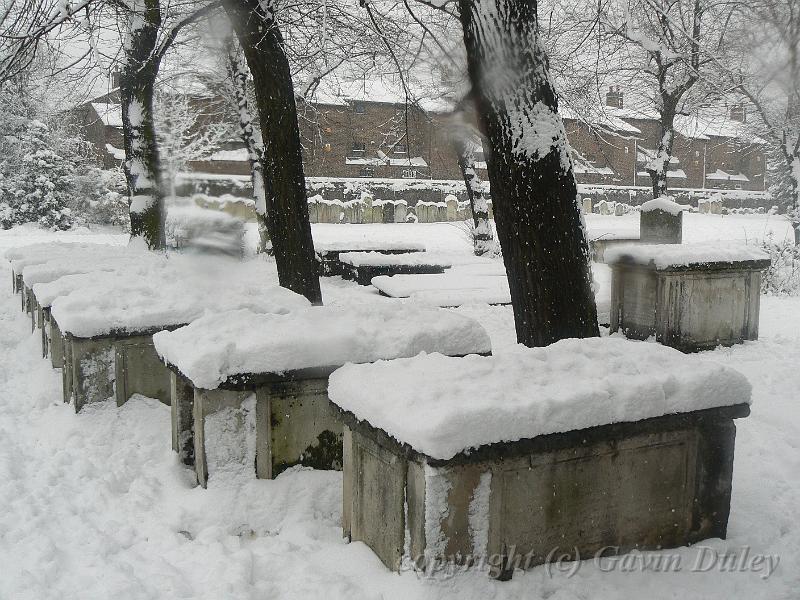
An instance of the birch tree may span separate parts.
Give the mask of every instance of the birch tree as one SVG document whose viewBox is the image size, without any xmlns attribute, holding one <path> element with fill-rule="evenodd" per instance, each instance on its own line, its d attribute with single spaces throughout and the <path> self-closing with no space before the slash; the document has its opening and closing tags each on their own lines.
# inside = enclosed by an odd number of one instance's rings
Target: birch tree
<svg viewBox="0 0 800 600">
<path fill-rule="evenodd" d="M 260 132 L 254 125 L 247 93 L 248 69 L 241 50 L 235 42 L 229 38 L 224 45 L 228 78 L 230 82 L 233 99 L 236 106 L 237 121 L 239 135 L 246 149 L 252 184 L 259 235 L 259 253 L 268 251 L 270 241 L 267 223 L 266 184 L 263 171 L 264 147 Z"/>
</svg>

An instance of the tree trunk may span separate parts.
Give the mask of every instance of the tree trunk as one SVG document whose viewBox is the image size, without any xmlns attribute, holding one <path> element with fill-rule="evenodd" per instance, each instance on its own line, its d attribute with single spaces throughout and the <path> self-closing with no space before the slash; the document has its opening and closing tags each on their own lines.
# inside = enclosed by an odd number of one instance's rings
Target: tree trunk
<svg viewBox="0 0 800 600">
<path fill-rule="evenodd" d="M 123 167 L 129 188 L 130 200 L 131 238 L 142 238 L 150 249 L 160 249 L 165 247 L 165 228 L 164 199 L 161 190 L 159 153 L 156 141 L 153 113 L 154 87 L 160 61 L 155 57 L 159 30 L 161 26 L 161 14 L 158 0 L 147 0 L 129 14 L 124 65 L 120 79 L 120 89 L 125 157 Z"/>
<path fill-rule="evenodd" d="M 651 179 L 653 194 L 653 199 L 668 195 L 668 182 L 667 175 L 673 147 L 675 133 L 674 128 L 674 121 L 676 109 L 670 100 L 662 98 L 661 125 L 661 136 L 653 159 L 648 162 L 646 169 Z"/>
<path fill-rule="evenodd" d="M 547 58 L 537 38 L 537 4 L 535 0 L 459 0 L 470 77 L 481 127 L 489 145 L 487 158 L 497 232 L 508 276 L 518 341 L 528 346 L 543 346 L 565 338 L 598 336 L 597 312 L 591 286 L 589 252 L 566 135 L 558 111 L 557 97 L 548 71 Z"/>
<path fill-rule="evenodd" d="M 275 7 L 273 0 L 224 0 L 224 7 L 232 22 L 254 80 L 256 100 L 263 138 L 266 142 L 263 155 L 267 224 L 272 241 L 281 286 L 303 295 L 316 305 L 322 303 L 307 204 L 301 145 L 293 85 L 282 36 L 275 20 Z"/>
<path fill-rule="evenodd" d="M 470 205 L 473 221 L 472 235 L 473 239 L 474 254 L 479 257 L 492 251 L 493 235 L 489 219 L 488 204 L 481 188 L 481 181 L 475 169 L 474 153 L 462 137 L 456 137 L 454 143 L 455 149 L 457 154 L 459 167 L 465 182 L 466 191 Z"/>
<path fill-rule="evenodd" d="M 262 160 L 264 149 L 262 138 L 254 127 L 247 97 L 247 67 L 239 49 L 230 41 L 227 46 L 227 63 L 229 75 L 232 82 L 238 117 L 239 133 L 247 151 L 252 183 L 259 237 L 258 252 L 267 252 L 271 247 L 266 215 L 266 186 L 264 178 Z"/>
</svg>

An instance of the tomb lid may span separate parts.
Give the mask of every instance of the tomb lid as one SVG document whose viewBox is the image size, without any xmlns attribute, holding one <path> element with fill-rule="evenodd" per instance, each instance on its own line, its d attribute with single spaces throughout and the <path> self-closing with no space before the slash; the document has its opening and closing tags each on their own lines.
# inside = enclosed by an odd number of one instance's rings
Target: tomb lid
<svg viewBox="0 0 800 600">
<path fill-rule="evenodd" d="M 605 251 L 604 260 L 608 265 L 621 264 L 631 264 L 647 266 L 656 270 L 701 270 L 718 268 L 741 269 L 764 269 L 770 265 L 770 256 L 759 248 L 742 244 L 727 244 L 718 242 L 713 244 L 627 244 L 610 247 Z"/>
<path fill-rule="evenodd" d="M 392 303 L 342 307 L 328 306 L 308 308 L 284 315 L 255 313 L 249 310 L 238 310 L 208 315 L 172 332 L 160 332 L 153 336 L 154 345 L 160 356 L 200 388 L 213 389 L 239 381 L 259 379 L 248 375 L 285 374 L 297 371 L 337 367 L 349 362 L 358 363 L 416 355 L 422 352 L 438 352 L 448 356 L 491 352 L 490 339 L 483 327 L 475 320 L 443 309 Z"/>
<path fill-rule="evenodd" d="M 76 289 L 63 288 L 64 294 L 53 299 L 50 312 L 62 332 L 82 339 L 114 334 L 146 332 L 191 322 L 207 313 L 247 307 L 255 312 L 284 313 L 311 305 L 307 299 L 285 288 L 279 287 L 274 267 L 259 258 L 243 261 L 217 256 L 183 255 L 177 254 L 115 272 L 94 272 L 90 282 L 84 279 Z"/>
<path fill-rule="evenodd" d="M 412 358 L 344 366 L 330 375 L 328 396 L 337 406 L 420 453 L 437 460 L 449 460 L 457 454 L 484 446 L 599 426 L 750 403 L 751 387 L 744 375 L 724 365 L 654 343 L 630 341 L 619 337 L 563 340 L 544 348 L 515 347 L 493 356 L 446 357 L 439 354 L 422 354 Z"/>
<path fill-rule="evenodd" d="M 399 254 L 388 254 L 372 251 L 374 252 L 348 252 L 339 254 L 338 259 L 340 262 L 357 267 L 362 266 L 436 266 L 447 268 L 451 266 L 451 262 L 445 259 L 431 255 L 426 252 L 418 252 Z"/>
<path fill-rule="evenodd" d="M 74 243 L 54 242 L 52 243 L 42 243 L 11 249 L 5 253 L 5 257 L 11 262 L 12 269 L 17 273 L 22 273 L 27 266 L 47 263 L 51 261 L 63 259 L 69 257 L 79 260 L 88 257 L 100 255 L 107 256 L 124 254 L 128 253 L 127 247 L 100 243 Z"/>
<path fill-rule="evenodd" d="M 318 254 L 367 251 L 384 252 L 424 252 L 426 248 L 424 244 L 400 241 L 396 242 L 380 240 L 356 239 L 354 240 L 345 240 L 322 242 L 315 242 L 315 249 Z"/>
</svg>

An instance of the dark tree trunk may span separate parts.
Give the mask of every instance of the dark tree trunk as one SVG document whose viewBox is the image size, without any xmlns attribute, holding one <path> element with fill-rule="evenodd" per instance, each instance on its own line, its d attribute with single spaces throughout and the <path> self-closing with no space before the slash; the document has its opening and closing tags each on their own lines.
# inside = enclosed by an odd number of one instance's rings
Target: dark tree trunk
<svg viewBox="0 0 800 600">
<path fill-rule="evenodd" d="M 455 137 L 454 142 L 455 149 L 457 154 L 459 167 L 465 182 L 466 190 L 471 210 L 473 222 L 472 232 L 474 253 L 478 257 L 490 252 L 492 248 L 493 235 L 489 219 L 488 204 L 481 188 L 481 181 L 475 169 L 474 152 L 468 146 L 463 137 Z"/>
<path fill-rule="evenodd" d="M 149 248 L 160 249 L 165 247 L 165 219 L 164 200 L 160 183 L 160 160 L 156 140 L 153 113 L 154 88 L 159 66 L 156 49 L 161 22 L 159 0 L 146 0 L 143 11 L 128 16 L 127 47 L 120 82 L 125 159 L 123 166 L 129 189 L 130 201 L 131 236 L 143 238 Z"/>
<path fill-rule="evenodd" d="M 227 63 L 229 75 L 232 84 L 237 111 L 239 133 L 247 151 L 253 189 L 259 237 L 258 252 L 267 252 L 270 248 L 270 243 L 266 212 L 266 186 L 263 171 L 263 154 L 264 150 L 263 141 L 254 126 L 247 96 L 247 67 L 238 47 L 230 40 L 227 46 Z"/>
<path fill-rule="evenodd" d="M 543 346 L 565 338 L 599 336 L 597 313 L 591 283 L 588 246 L 577 196 L 577 188 L 564 128 L 558 113 L 557 98 L 548 71 L 547 58 L 537 39 L 537 4 L 535 0 L 459 0 L 470 76 L 481 126 L 489 145 L 487 158 L 496 226 L 508 276 L 518 341 L 528 346 Z"/>
<path fill-rule="evenodd" d="M 300 137 L 293 85 L 282 36 L 275 21 L 276 6 L 269 0 L 224 0 L 224 7 L 232 22 L 253 78 L 262 134 L 265 144 L 263 158 L 266 193 L 267 223 L 276 261 L 281 286 L 303 295 L 315 304 L 321 304 L 322 300 L 308 213 Z"/>
</svg>

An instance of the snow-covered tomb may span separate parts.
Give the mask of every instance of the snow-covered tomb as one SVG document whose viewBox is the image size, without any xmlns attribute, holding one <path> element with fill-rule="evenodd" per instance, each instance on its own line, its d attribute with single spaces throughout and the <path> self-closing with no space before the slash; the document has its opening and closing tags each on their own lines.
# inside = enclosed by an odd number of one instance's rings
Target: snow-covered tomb
<svg viewBox="0 0 800 600">
<path fill-rule="evenodd" d="M 342 264 L 339 260 L 339 254 L 359 252 L 373 252 L 385 254 L 402 254 L 424 252 L 426 248 L 423 244 L 411 243 L 361 240 L 359 241 L 320 243 L 315 245 L 316 258 L 320 266 L 320 274 L 324 276 L 341 275 Z"/>
<path fill-rule="evenodd" d="M 389 254 L 378 252 L 350 252 L 339 254 L 338 260 L 341 264 L 340 269 L 343 278 L 354 281 L 360 285 L 369 285 L 374 277 L 381 276 L 390 276 L 398 274 L 440 274 L 453 265 L 449 262 L 438 258 L 432 258 L 425 252 L 418 252 L 398 254 Z"/>
<path fill-rule="evenodd" d="M 653 336 L 661 343 L 688 352 L 710 349 L 720 345 L 727 346 L 758 338 L 761 272 L 770 265 L 769 255 L 759 249 L 747 246 L 657 244 L 625 246 L 609 249 L 606 253 L 606 262 L 612 267 L 611 332 L 622 331 L 628 338 L 645 339 Z"/>
<path fill-rule="evenodd" d="M 565 340 L 538 350 L 520 347 L 497 356 L 453 358 L 432 354 L 365 365 L 347 365 L 330 375 L 329 395 L 344 419 L 343 527 L 346 538 L 367 543 L 389 569 L 447 563 L 490 563 L 504 574 L 545 562 L 554 547 L 586 558 L 605 548 L 620 552 L 681 546 L 712 537 L 725 538 L 729 513 L 735 436 L 734 418 L 748 416 L 751 386 L 743 375 L 725 366 L 691 357 L 661 345 L 615 338 Z"/>
<path fill-rule="evenodd" d="M 117 272 L 93 272 L 91 279 L 69 293 L 55 298 L 50 309 L 50 319 L 62 336 L 64 363 L 62 374 L 64 402 L 73 402 L 77 412 L 88 403 L 102 401 L 114 396 L 120 405 L 136 392 L 169 404 L 171 395 L 171 374 L 155 352 L 152 342 L 153 333 L 166 329 L 173 329 L 191 322 L 206 313 L 244 307 L 263 312 L 284 312 L 309 306 L 309 302 L 301 296 L 276 285 L 266 264 L 257 260 L 241 262 L 225 258 L 172 256 L 154 258 L 144 264 Z"/>
<path fill-rule="evenodd" d="M 239 415 L 226 420 L 228 430 L 246 427 L 252 421 L 251 400 L 255 396 L 255 450 L 256 476 L 269 479 L 295 464 L 325 469 L 342 469 L 342 426 L 328 398 L 328 376 L 346 362 L 363 363 L 433 352 L 454 356 L 491 352 L 489 336 L 477 321 L 437 308 L 367 305 L 348 307 L 312 307 L 283 315 L 255 313 L 246 309 L 209 315 L 175 331 L 158 333 L 152 337 L 158 354 L 173 370 L 174 439 L 184 441 L 183 458 L 192 453 L 199 483 L 205 485 L 216 468 L 223 468 L 221 457 L 238 455 L 229 448 L 219 447 L 220 435 L 209 435 L 208 424 L 216 413 L 239 411 Z"/>
</svg>

